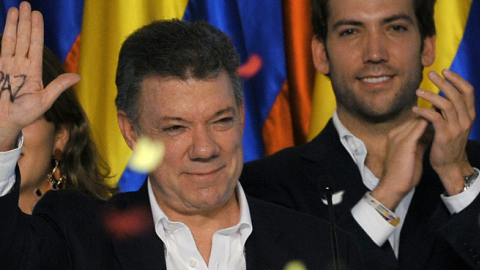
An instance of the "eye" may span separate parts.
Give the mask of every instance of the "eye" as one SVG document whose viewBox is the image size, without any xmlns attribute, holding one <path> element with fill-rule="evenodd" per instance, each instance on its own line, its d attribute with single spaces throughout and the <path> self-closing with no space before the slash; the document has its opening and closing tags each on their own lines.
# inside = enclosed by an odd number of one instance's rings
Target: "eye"
<svg viewBox="0 0 480 270">
<path fill-rule="evenodd" d="M 402 25 L 394 25 L 390 28 L 394 31 L 399 32 L 403 32 L 408 30 L 407 27 L 406 27 Z"/>
<path fill-rule="evenodd" d="M 357 32 L 356 31 L 355 29 L 345 29 L 347 30 L 343 30 L 340 32 L 340 36 L 348 36 L 353 34 Z"/>
<path fill-rule="evenodd" d="M 234 117 L 225 117 L 223 118 L 222 118 L 213 122 L 213 126 L 218 130 L 226 130 L 232 127 L 234 123 Z"/>
<path fill-rule="evenodd" d="M 163 133 L 164 133 L 170 136 L 173 136 L 181 134 L 185 129 L 185 127 L 184 126 L 176 125 L 172 125 L 174 126 L 169 126 L 162 129 Z"/>
</svg>

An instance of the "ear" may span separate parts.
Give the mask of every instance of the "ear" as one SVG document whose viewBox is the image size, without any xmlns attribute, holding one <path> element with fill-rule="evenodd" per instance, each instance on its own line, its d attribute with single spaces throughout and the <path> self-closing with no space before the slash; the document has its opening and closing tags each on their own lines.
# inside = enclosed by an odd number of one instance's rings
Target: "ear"
<svg viewBox="0 0 480 270">
<path fill-rule="evenodd" d="M 137 133 L 132 122 L 125 112 L 122 110 L 118 110 L 117 112 L 118 124 L 121 132 L 126 142 L 130 149 L 132 149 L 135 147 L 138 137 Z"/>
<path fill-rule="evenodd" d="M 435 36 L 429 36 L 424 39 L 423 45 L 423 49 L 421 58 L 422 64 L 425 67 L 431 66 L 434 62 L 435 58 L 436 45 L 436 41 Z"/>
<path fill-rule="evenodd" d="M 312 55 L 314 64 L 318 72 L 319 72 L 326 75 L 329 74 L 329 61 L 328 59 L 326 50 L 325 45 L 322 41 L 318 40 L 315 36 L 314 38 L 313 36 L 311 45 L 312 49 Z"/>
<path fill-rule="evenodd" d="M 61 125 L 60 129 L 56 132 L 55 136 L 55 140 L 53 148 L 53 152 L 54 156 L 58 161 L 62 160 L 62 154 L 70 137 L 70 131 L 67 127 L 66 125 Z"/>
</svg>

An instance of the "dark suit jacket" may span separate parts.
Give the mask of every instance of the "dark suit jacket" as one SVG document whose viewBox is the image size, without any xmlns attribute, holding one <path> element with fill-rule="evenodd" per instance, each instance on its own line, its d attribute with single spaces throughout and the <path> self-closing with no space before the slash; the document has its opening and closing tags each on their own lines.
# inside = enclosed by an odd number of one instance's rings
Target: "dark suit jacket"
<svg viewBox="0 0 480 270">
<path fill-rule="evenodd" d="M 119 194 L 115 196 L 104 205 L 76 191 L 66 190 L 48 192 L 37 205 L 33 216 L 28 216 L 21 213 L 16 205 L 18 200 L 18 190 L 0 198 L 0 213 L 2 217 L 0 221 L 0 269 L 166 269 L 163 243 L 154 231 L 146 184 L 137 192 Z M 327 267 L 332 261 L 331 244 L 328 224 L 322 220 L 252 198 L 248 198 L 253 226 L 253 231 L 245 245 L 247 269 L 282 269 L 287 262 L 295 259 L 303 261 L 309 269 L 332 269 Z M 146 230 L 139 234 L 116 233 L 114 237 L 104 231 L 101 220 L 106 217 L 105 213 L 128 213 L 128 209 L 139 209 L 143 207 L 148 210 L 149 215 L 145 222 L 150 223 Z M 365 269 L 359 256 L 358 247 L 349 234 L 339 231 L 337 235 L 339 239 L 339 250 L 341 261 L 349 266 L 348 269 Z"/>
<path fill-rule="evenodd" d="M 367 269 L 480 269 L 480 228 L 479 224 L 480 198 L 476 198 L 474 202 L 458 214 L 450 215 L 440 197 L 444 189 L 438 177 L 430 165 L 427 152 L 424 159 L 422 179 L 416 189 L 401 232 L 399 256 L 397 261 L 388 242 L 382 247 L 378 247 L 355 221 L 350 210 L 362 197 L 367 190 L 363 183 L 358 168 L 339 140 L 339 136 L 331 120 L 324 130 L 310 142 L 304 145 L 286 149 L 265 158 L 245 164 L 240 181 L 245 191 L 249 195 L 322 218 L 328 218 L 328 208 L 322 201 L 322 190 L 328 186 L 335 192 L 345 190 L 342 203 L 334 206 L 337 225 L 356 235 Z M 467 154 L 472 165 L 480 169 L 480 143 L 470 141 L 467 146 Z"/>
</svg>

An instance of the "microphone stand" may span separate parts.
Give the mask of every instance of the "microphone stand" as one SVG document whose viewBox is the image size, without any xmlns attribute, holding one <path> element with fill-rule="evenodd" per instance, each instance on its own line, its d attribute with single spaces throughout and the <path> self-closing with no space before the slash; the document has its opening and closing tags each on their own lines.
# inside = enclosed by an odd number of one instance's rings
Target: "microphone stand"
<svg viewBox="0 0 480 270">
<path fill-rule="evenodd" d="M 334 270 L 339 270 L 339 259 L 337 241 L 335 226 L 335 220 L 333 207 L 332 196 L 332 192 L 330 188 L 329 187 L 325 187 L 324 191 L 324 195 L 326 198 L 328 207 L 330 228 L 331 240 L 331 241 L 333 256 Z"/>
</svg>

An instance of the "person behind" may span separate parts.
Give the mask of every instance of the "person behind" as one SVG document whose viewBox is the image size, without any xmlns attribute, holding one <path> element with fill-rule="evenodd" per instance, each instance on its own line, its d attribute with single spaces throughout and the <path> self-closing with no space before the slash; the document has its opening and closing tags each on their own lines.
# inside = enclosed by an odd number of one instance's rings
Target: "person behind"
<svg viewBox="0 0 480 270">
<path fill-rule="evenodd" d="M 109 175 L 109 167 L 98 155 L 90 130 L 88 119 L 75 94 L 74 89 L 71 87 L 62 93 L 45 114 L 23 129 L 24 143 L 18 163 L 22 178 L 20 187 L 19 206 L 24 213 L 31 214 L 36 203 L 46 191 L 51 189 L 68 188 L 77 189 L 90 196 L 100 199 L 105 200 L 115 193 L 117 189 L 109 185 L 105 180 Z M 43 85 L 47 85 L 54 79 L 65 72 L 59 59 L 45 46 L 43 50 L 42 77 Z"/>
<path fill-rule="evenodd" d="M 314 32 L 312 43 L 313 60 L 317 70 L 330 77 L 336 98 L 337 108 L 332 118 L 320 134 L 307 144 L 286 149 L 268 157 L 245 164 L 240 181 L 247 194 L 322 218 L 328 218 L 328 209 L 321 195 L 326 186 L 332 190 L 337 224 L 356 236 L 366 265 L 370 269 L 480 269 L 480 228 L 479 221 L 480 207 L 478 171 L 480 164 L 480 144 L 467 140 L 475 115 L 473 87 L 460 76 L 449 70 L 442 70 L 443 77 L 434 72 L 428 72 L 428 78 L 443 92 L 443 96 L 419 89 L 423 68 L 434 63 L 435 49 L 434 0 L 312 0 L 312 20 Z M 418 97 L 433 103 L 433 108 L 417 108 Z"/>
<path fill-rule="evenodd" d="M 203 22 L 194 23 L 172 20 L 154 22 L 139 29 L 127 38 L 121 49 L 116 77 L 118 118 L 119 127 L 128 145 L 133 149 L 141 135 L 165 143 L 164 161 L 148 177 L 139 191 L 117 194 L 104 204 L 76 190 L 65 189 L 46 193 L 36 206 L 32 215 L 23 215 L 17 207 L 19 176 L 14 164 L 2 164 L 1 170 L 6 176 L 0 177 L 0 254 L 0 268 L 5 269 L 267 269 L 282 269 L 290 260 L 302 260 L 309 269 L 327 269 L 333 263 L 328 224 L 322 220 L 245 196 L 238 180 L 243 164 L 242 138 L 244 126 L 244 111 L 241 79 L 236 73 L 240 60 L 229 38 L 219 30 Z M 4 76 L 17 79 L 10 82 L 12 87 L 3 87 L 0 97 L 0 155 L 16 157 L 22 149 L 21 130 L 42 115 L 62 90 L 77 82 L 80 78 L 74 74 L 62 74 L 43 89 L 41 82 L 43 22 L 40 12 L 31 12 L 29 3 L 22 2 L 19 11 L 15 8 L 9 9 L 0 59 L 0 70 Z M 356 244 L 350 235 L 338 229 L 338 248 L 343 269 L 364 269 Z"/>
</svg>

